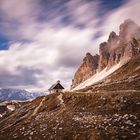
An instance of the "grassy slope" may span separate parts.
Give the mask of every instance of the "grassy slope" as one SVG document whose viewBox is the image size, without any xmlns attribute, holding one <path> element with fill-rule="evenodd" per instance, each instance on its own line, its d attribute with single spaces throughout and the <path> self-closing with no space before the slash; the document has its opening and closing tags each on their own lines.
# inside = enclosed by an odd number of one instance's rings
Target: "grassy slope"
<svg viewBox="0 0 140 140">
<path fill-rule="evenodd" d="M 68 93 L 63 94 L 62 99 L 64 103 L 60 102 L 59 94 L 55 94 L 46 96 L 45 100 L 34 117 L 32 114 L 37 106 L 39 106 L 40 102 L 42 101 L 43 97 L 39 97 L 31 102 L 27 103 L 15 112 L 7 117 L 0 120 L 0 139 L 5 140 L 17 139 L 24 140 L 28 139 L 41 140 L 45 139 L 50 140 L 103 140 L 112 140 L 117 139 L 136 140 L 140 139 L 140 130 L 139 132 L 140 125 L 140 88 L 139 84 L 140 68 L 139 70 L 140 62 L 140 57 L 137 57 L 137 59 L 134 59 L 115 72 L 113 75 L 111 75 L 105 80 L 95 85 L 78 92 Z"/>
<path fill-rule="evenodd" d="M 57 98 L 59 94 L 56 94 L 47 96 L 42 106 L 34 117 L 30 118 L 33 111 L 42 99 L 43 97 L 38 98 L 30 103 L 24 106 L 16 112 L 0 122 L 0 139 L 29 139 L 29 137 L 36 139 L 43 139 L 70 140 L 84 140 L 91 139 L 96 140 L 105 139 L 107 140 L 112 139 L 136 139 L 140 138 L 139 130 L 140 124 L 139 119 L 140 121 L 140 110 L 139 112 L 140 104 L 140 93 L 132 93 L 130 92 L 126 94 L 124 93 L 113 93 L 109 92 L 107 93 L 67 93 L 63 95 L 63 98 L 65 106 L 66 107 L 62 106 Z"/>
</svg>

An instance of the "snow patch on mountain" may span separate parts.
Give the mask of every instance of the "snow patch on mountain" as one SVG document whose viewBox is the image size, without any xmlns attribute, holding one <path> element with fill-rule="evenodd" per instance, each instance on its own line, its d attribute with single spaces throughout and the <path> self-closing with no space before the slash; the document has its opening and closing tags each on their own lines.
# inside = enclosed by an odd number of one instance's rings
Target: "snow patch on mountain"
<svg viewBox="0 0 140 140">
<path fill-rule="evenodd" d="M 14 111 L 15 109 L 15 105 L 7 105 L 7 109 L 11 110 L 9 111 Z"/>
</svg>

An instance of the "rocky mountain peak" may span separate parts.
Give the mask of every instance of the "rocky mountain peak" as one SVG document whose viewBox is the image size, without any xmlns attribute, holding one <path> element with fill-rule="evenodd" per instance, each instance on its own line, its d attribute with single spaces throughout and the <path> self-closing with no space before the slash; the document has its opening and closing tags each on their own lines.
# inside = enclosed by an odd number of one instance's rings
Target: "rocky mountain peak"
<svg viewBox="0 0 140 140">
<path fill-rule="evenodd" d="M 122 42 L 127 41 L 132 41 L 130 40 L 134 37 L 137 38 L 138 37 L 139 39 L 140 35 L 140 28 L 133 20 L 129 19 L 126 20 L 120 25 L 119 30 L 120 28 L 119 34 L 121 41 L 124 41 Z"/>
<path fill-rule="evenodd" d="M 77 71 L 74 77 L 73 84 L 72 82 L 72 87 L 74 87 L 86 80 L 95 74 L 97 70 L 100 71 L 101 71 L 106 68 L 109 69 L 120 62 L 126 63 L 128 61 L 132 58 L 140 54 L 140 27 L 133 21 L 129 19 L 126 19 L 120 26 L 120 31 L 118 36 L 114 31 L 111 32 L 107 41 L 100 44 L 99 47 L 99 55 L 95 56 L 93 56 L 89 53 L 87 53 L 85 59 L 84 57 L 83 62 L 79 69 Z"/>
<path fill-rule="evenodd" d="M 99 49 L 99 70 L 101 70 L 105 68 L 107 66 L 109 58 L 109 46 L 107 42 L 104 42 L 100 44 Z"/>
<path fill-rule="evenodd" d="M 92 60 L 93 56 L 88 52 L 87 54 L 86 52 L 86 56 L 83 60 L 84 63 L 82 64 L 88 64 L 86 63 L 91 64 L 92 64 Z"/>
<path fill-rule="evenodd" d="M 111 42 L 117 39 L 118 39 L 118 35 L 113 31 L 112 31 L 109 36 L 108 41 L 109 42 Z"/>
<path fill-rule="evenodd" d="M 110 51 L 117 47 L 118 46 L 119 38 L 119 37 L 113 30 L 110 34 L 107 42 L 109 47 Z"/>
<path fill-rule="evenodd" d="M 88 51 L 86 54 L 86 57 L 92 56 Z"/>
<path fill-rule="evenodd" d="M 86 80 L 90 77 L 95 74 L 98 67 L 98 65 L 99 55 L 95 54 L 97 55 L 93 56 L 88 52 L 87 54 L 86 52 L 86 56 L 83 60 L 83 63 L 82 64 L 77 71 L 74 76 L 74 80 L 72 82 L 72 88 L 73 88 L 79 84 L 80 83 Z"/>
</svg>

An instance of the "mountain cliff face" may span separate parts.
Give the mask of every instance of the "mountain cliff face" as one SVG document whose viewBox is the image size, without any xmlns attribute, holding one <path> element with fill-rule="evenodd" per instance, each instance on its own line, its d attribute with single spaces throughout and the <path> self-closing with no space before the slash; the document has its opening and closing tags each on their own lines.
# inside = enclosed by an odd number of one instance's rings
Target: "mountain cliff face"
<svg viewBox="0 0 140 140">
<path fill-rule="evenodd" d="M 99 51 L 100 56 L 99 65 L 99 70 L 103 70 L 106 66 L 107 67 L 109 68 L 123 60 L 123 61 L 127 61 L 131 59 L 133 57 L 139 54 L 140 46 L 140 27 L 132 21 L 130 20 L 125 20 L 120 26 L 120 30 L 119 35 L 115 35 L 117 34 L 115 32 L 111 32 L 109 36 L 108 41 L 100 44 Z"/>
<path fill-rule="evenodd" d="M 85 59 L 84 57 L 83 62 L 82 64 L 79 68 L 75 74 L 74 79 L 72 82 L 72 87 L 73 87 L 86 80 L 96 73 L 96 71 L 98 67 L 99 55 L 92 56 L 90 53 L 87 53 Z"/>
<path fill-rule="evenodd" d="M 98 59 L 96 59 L 96 67 L 92 67 L 91 65 L 87 65 L 86 64 L 84 60 L 83 64 L 80 67 L 75 74 L 71 87 L 73 88 L 75 87 L 95 74 L 96 74 L 97 71 L 101 71 L 106 68 L 109 69 L 113 66 L 119 63 L 119 62 L 124 63 L 125 63 L 131 59 L 136 56 L 140 53 L 140 28 L 136 23 L 129 19 L 127 20 L 125 20 L 124 23 L 121 24 L 119 28 L 120 30 L 118 35 L 113 31 L 111 32 L 107 41 L 108 42 L 104 42 L 99 45 L 99 52 Z M 85 68 L 85 64 L 86 66 L 86 70 Z M 87 56 L 86 57 L 87 59 Z"/>
</svg>

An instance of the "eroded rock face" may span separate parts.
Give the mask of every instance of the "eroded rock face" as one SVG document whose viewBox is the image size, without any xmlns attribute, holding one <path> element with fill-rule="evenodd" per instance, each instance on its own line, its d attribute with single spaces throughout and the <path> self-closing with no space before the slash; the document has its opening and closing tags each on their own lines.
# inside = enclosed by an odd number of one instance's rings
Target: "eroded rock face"
<svg viewBox="0 0 140 140">
<path fill-rule="evenodd" d="M 77 71 L 74 76 L 74 78 L 72 82 L 72 88 L 76 86 L 82 82 L 86 80 L 96 73 L 96 71 L 98 67 L 98 65 L 99 55 L 92 56 L 90 53 L 87 53 L 85 59 L 84 57 L 83 62 L 82 64 Z"/>
<path fill-rule="evenodd" d="M 109 46 L 107 42 L 103 42 L 105 43 L 101 43 L 99 49 L 99 55 L 100 53 L 99 58 L 99 70 L 101 70 L 105 68 L 107 66 L 109 59 L 110 55 L 109 57 L 110 53 L 109 55 Z"/>
<path fill-rule="evenodd" d="M 128 19 L 124 21 L 119 27 L 120 31 L 119 30 L 119 35 L 121 42 L 128 42 L 132 40 L 132 38 L 134 38 L 139 39 L 140 37 L 140 28 L 135 22 L 130 19 Z"/>
<path fill-rule="evenodd" d="M 119 34 L 118 36 L 115 32 L 111 32 L 109 36 L 108 41 L 100 44 L 99 51 L 99 57 L 100 55 L 99 64 L 99 71 L 100 71 L 107 67 L 108 69 L 114 65 L 120 62 L 120 61 L 124 61 L 125 62 L 129 60 L 133 57 L 139 54 L 140 46 L 140 28 L 136 23 L 129 19 L 127 20 L 125 20 L 124 23 L 121 24 L 119 28 L 120 28 Z"/>
<path fill-rule="evenodd" d="M 95 74 L 97 70 L 100 71 L 104 69 L 105 68 L 109 69 L 110 68 L 114 65 L 120 62 L 120 61 L 124 63 L 128 61 L 132 58 L 140 54 L 140 27 L 133 21 L 129 19 L 127 20 L 125 20 L 124 23 L 121 24 L 119 28 L 120 30 L 118 35 L 113 31 L 111 32 L 107 41 L 108 42 L 104 42 L 99 45 L 99 55 L 93 56 L 88 53 L 87 54 L 83 61 L 83 63 L 80 67 L 75 74 L 74 79 L 72 83 L 72 88 L 73 88 L 82 82 L 86 80 Z"/>
<path fill-rule="evenodd" d="M 99 65 L 99 71 L 100 71 L 107 67 L 109 68 L 114 65 L 120 61 L 121 56 L 123 56 L 123 50 L 119 45 L 120 42 L 119 37 L 115 32 L 111 32 L 109 36 L 107 43 L 106 41 L 106 46 L 101 44 L 104 44 L 102 43 L 100 44 L 99 51 L 100 56 Z"/>
</svg>

